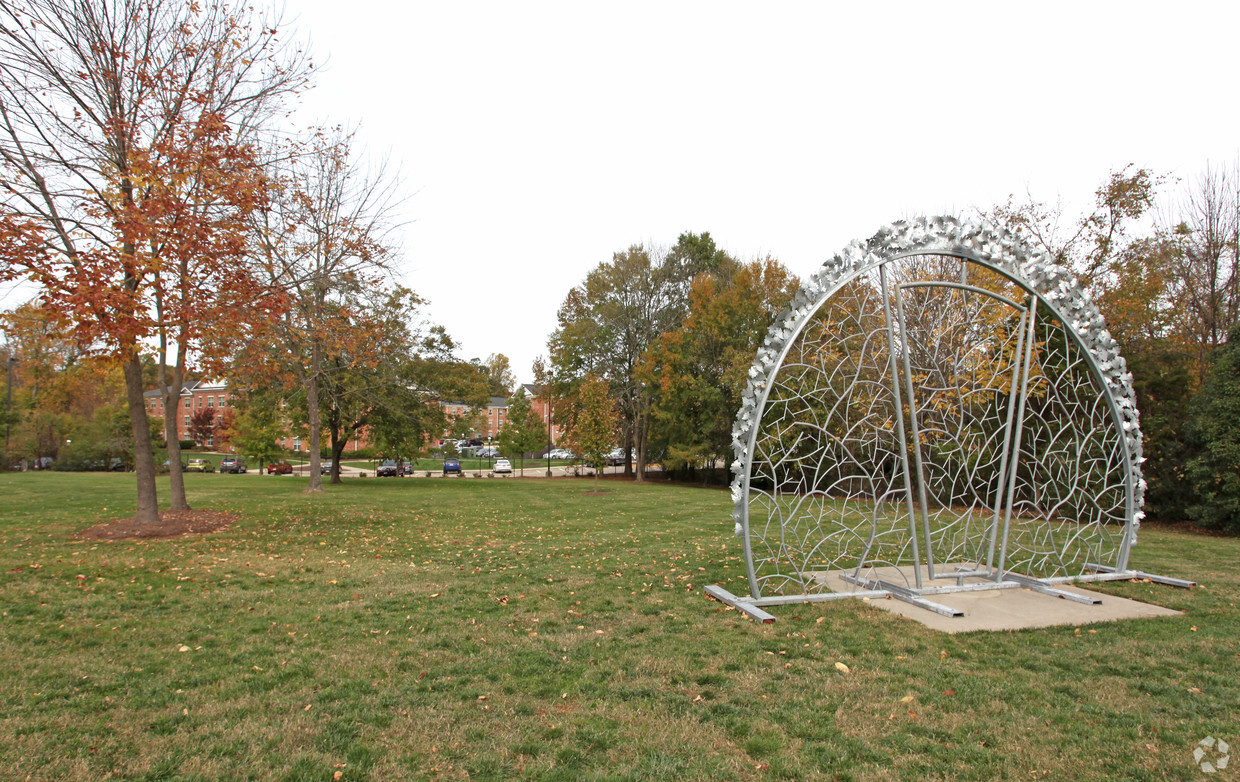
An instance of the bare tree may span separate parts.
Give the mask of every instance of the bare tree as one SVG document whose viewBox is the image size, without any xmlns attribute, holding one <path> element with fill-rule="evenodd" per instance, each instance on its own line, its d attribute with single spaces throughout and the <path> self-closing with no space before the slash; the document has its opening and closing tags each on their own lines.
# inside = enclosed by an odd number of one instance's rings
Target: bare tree
<svg viewBox="0 0 1240 782">
<path fill-rule="evenodd" d="M 1172 251 L 1169 255 L 1185 326 L 1196 349 L 1199 381 L 1204 381 L 1208 366 L 1207 357 L 1226 341 L 1228 330 L 1240 320 L 1240 173 L 1234 165 L 1231 169 L 1207 166 L 1206 170 L 1175 205 L 1161 217 L 1163 234 L 1169 239 Z"/>
<path fill-rule="evenodd" d="M 1130 231 L 1151 209 L 1157 191 L 1165 180 L 1147 170 L 1130 165 L 1119 171 L 1112 172 L 1106 183 L 1096 190 L 1094 209 L 1074 219 L 1065 216 L 1061 202 L 1051 206 L 1037 201 L 1028 193 L 1022 202 L 1010 196 L 1007 202 L 979 215 L 986 221 L 1019 234 L 1029 243 L 1045 252 L 1056 262 L 1072 270 L 1087 289 L 1096 294 L 1108 286 L 1110 265 L 1132 240 Z"/>
<path fill-rule="evenodd" d="M 324 375 L 333 365 L 328 356 L 365 355 L 349 347 L 373 336 L 369 315 L 387 296 L 386 278 L 395 249 L 391 240 L 398 205 L 398 181 L 383 164 L 369 171 L 352 155 L 353 133 L 338 130 L 319 133 L 274 152 L 268 167 L 274 189 L 271 207 L 255 217 L 252 227 L 253 257 L 266 281 L 285 292 L 288 304 L 283 316 L 271 322 L 264 343 L 273 362 L 305 392 L 311 463 L 309 492 L 321 492 L 321 392 Z"/>
<path fill-rule="evenodd" d="M 165 268 L 170 253 L 182 258 L 228 255 L 231 226 L 212 224 L 212 218 L 252 197 L 245 186 L 235 187 L 213 176 L 232 170 L 219 164 L 245 157 L 237 140 L 259 125 L 282 99 L 305 84 L 308 63 L 277 36 L 279 18 L 254 17 L 219 2 L 187 3 L 176 0 L 0 0 L 0 233 L 0 279 L 29 279 L 42 287 L 42 299 L 71 321 L 78 342 L 115 356 L 124 369 L 138 489 L 137 520 L 158 524 L 153 452 L 144 403 L 141 364 L 142 343 L 162 325 L 153 301 L 168 273 L 178 274 L 176 264 Z M 199 229 L 187 230 L 186 218 L 197 209 Z M 191 180 L 212 185 L 205 188 L 186 186 Z"/>
</svg>

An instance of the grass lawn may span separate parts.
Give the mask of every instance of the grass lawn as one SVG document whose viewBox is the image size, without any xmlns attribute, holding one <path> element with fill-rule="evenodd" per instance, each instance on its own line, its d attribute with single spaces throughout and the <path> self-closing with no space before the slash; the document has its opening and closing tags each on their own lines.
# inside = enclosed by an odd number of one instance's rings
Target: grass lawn
<svg viewBox="0 0 1240 782">
<path fill-rule="evenodd" d="M 744 568 L 727 492 L 607 480 L 603 496 L 592 496 L 590 480 L 426 481 L 353 480 L 312 498 L 301 493 L 306 481 L 186 475 L 192 505 L 240 513 L 241 520 L 222 533 L 173 541 L 89 543 L 72 533 L 132 510 L 132 475 L 0 474 L 0 704 L 0 763 L 5 779 L 67 780 L 244 779 L 304 780 L 479 779 L 834 780 L 936 779 L 1203 780 L 1191 753 L 1209 735 L 1240 744 L 1240 542 L 1147 528 L 1132 556 L 1135 568 L 1200 580 L 1195 591 L 1128 582 L 1098 588 L 1187 611 L 1183 617 L 1015 632 L 943 635 L 856 601 L 777 608 L 778 623 L 760 626 L 702 596 L 707 582 L 745 592 Z M 1237 779 L 1240 751 L 1233 764 L 1213 779 Z"/>
</svg>

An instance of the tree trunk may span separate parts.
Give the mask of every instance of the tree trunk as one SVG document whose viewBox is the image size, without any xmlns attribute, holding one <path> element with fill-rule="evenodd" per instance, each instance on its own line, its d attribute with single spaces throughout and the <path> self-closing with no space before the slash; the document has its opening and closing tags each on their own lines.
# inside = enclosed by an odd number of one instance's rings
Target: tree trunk
<svg viewBox="0 0 1240 782">
<path fill-rule="evenodd" d="M 156 525 L 160 524 L 158 509 L 155 469 L 148 419 L 144 403 L 141 359 L 135 344 L 128 344 L 124 349 L 126 354 L 123 367 L 134 445 L 134 465 L 137 487 L 137 507 L 134 518 L 137 523 Z"/>
<path fill-rule="evenodd" d="M 645 481 L 646 454 L 647 442 L 650 422 L 648 401 L 647 400 L 637 418 L 636 433 L 636 481 L 641 482 Z"/>
<path fill-rule="evenodd" d="M 162 398 L 164 399 L 164 426 L 170 473 L 170 508 L 174 510 L 190 510 L 185 493 L 184 475 L 182 470 L 181 451 L 176 422 L 176 417 L 180 412 L 180 393 L 183 381 L 183 374 L 179 367 L 174 367 L 170 382 L 166 377 L 166 368 L 161 360 L 158 372 Z"/>
<path fill-rule="evenodd" d="M 161 325 L 159 331 L 159 359 L 157 371 L 157 379 L 164 410 L 164 429 L 169 465 L 170 487 L 170 508 L 174 510 L 188 510 L 181 459 L 181 452 L 176 421 L 184 373 L 183 372 L 185 353 L 183 328 L 178 349 L 178 356 L 174 365 L 172 378 L 168 379 L 166 361 L 168 344 L 167 326 Z M 161 324 L 164 319 L 163 293 L 157 287 L 155 296 L 156 312 Z"/>
<path fill-rule="evenodd" d="M 177 462 L 175 467 L 170 463 L 170 488 L 171 492 L 170 507 L 175 510 L 190 510 L 186 495 L 183 474 L 180 461 L 180 447 L 178 438 L 176 445 L 176 452 Z M 183 326 L 180 331 L 178 338 L 177 356 L 172 373 L 172 384 L 178 399 L 184 381 L 188 338 L 187 329 Z M 175 419 L 173 423 L 175 433 Z"/>
<path fill-rule="evenodd" d="M 312 345 L 311 367 L 306 382 L 307 404 L 307 421 L 309 429 L 310 469 L 310 480 L 305 493 L 323 493 L 321 474 L 321 439 L 320 412 L 318 394 L 318 380 L 321 367 L 321 349 L 317 341 Z"/>
<path fill-rule="evenodd" d="M 634 445 L 634 431 L 636 424 L 634 419 L 630 426 L 626 427 L 625 435 L 623 439 L 624 459 L 624 477 L 631 477 L 634 475 L 632 454 Z"/>
<path fill-rule="evenodd" d="M 340 475 L 340 466 L 343 456 L 343 452 L 348 442 L 347 438 L 338 442 L 334 436 L 331 444 L 332 456 L 332 466 L 330 480 L 331 484 L 341 484 L 342 482 Z"/>
</svg>

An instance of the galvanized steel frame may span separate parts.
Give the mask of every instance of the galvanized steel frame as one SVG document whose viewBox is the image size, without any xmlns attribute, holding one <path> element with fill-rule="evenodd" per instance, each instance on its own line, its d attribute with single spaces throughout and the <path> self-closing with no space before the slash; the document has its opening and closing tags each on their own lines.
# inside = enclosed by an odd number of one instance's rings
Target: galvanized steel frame
<svg viewBox="0 0 1240 782">
<path fill-rule="evenodd" d="M 742 539 L 751 596 L 738 598 L 720 587 L 709 587 L 708 593 L 765 621 L 774 620 L 760 606 L 888 594 L 939 611 L 923 594 L 1037 584 L 1040 591 L 1058 594 L 1049 583 L 1132 578 L 1127 562 L 1142 517 L 1141 438 L 1130 374 L 1096 307 L 1070 274 L 1008 232 L 946 216 L 892 224 L 866 242 L 855 242 L 828 261 L 802 288 L 788 310 L 776 319 L 751 368 L 742 406 L 733 431 L 733 514 L 736 532 Z M 750 511 L 755 453 L 772 389 L 791 352 L 820 310 L 849 285 L 877 272 L 881 292 L 892 403 L 907 516 L 913 583 L 901 585 L 862 575 L 867 563 L 863 554 L 848 578 L 862 590 L 826 593 L 820 586 L 810 587 L 816 576 L 788 559 L 794 572 L 759 577 L 755 563 L 754 540 L 770 551 L 787 552 L 789 529 L 781 514 L 777 542 L 770 546 L 771 518 L 759 529 L 752 524 Z M 936 574 L 926 477 L 903 295 L 918 288 L 943 289 L 962 296 L 988 297 L 1018 313 L 1000 460 L 986 539 L 978 541 L 986 551 L 985 560 L 966 573 Z M 1006 560 L 1017 487 L 1017 476 L 1040 310 L 1046 312 L 1076 352 L 1070 359 L 1082 361 L 1085 377 L 1070 376 L 1073 393 L 1091 386 L 1104 410 L 1114 450 L 1111 480 L 1122 483 L 1123 498 L 1111 500 L 1114 514 L 1122 513 L 1123 528 L 1109 565 L 1059 560 L 1052 573 L 1009 573 Z M 960 280 L 930 279 L 891 284 L 890 272 L 905 261 L 923 257 L 956 259 L 960 265 Z M 1019 289 L 1024 302 L 968 281 L 971 265 L 993 272 Z M 922 574 L 924 564 L 928 580 L 957 577 L 957 587 L 926 586 Z M 873 462 L 870 473 L 848 478 L 873 480 L 881 465 Z M 960 522 L 964 540 L 971 541 L 968 518 Z M 877 520 L 864 551 L 875 545 Z M 816 554 L 833 530 L 810 548 Z M 963 584 L 964 577 L 985 579 L 985 583 Z M 799 584 L 799 592 L 785 592 L 786 584 Z M 778 486 L 770 494 L 778 507 Z M 777 586 L 763 590 L 765 578 Z M 906 405 L 911 433 L 905 430 Z M 810 485 L 826 479 L 816 474 Z M 1114 497 L 1115 484 L 1104 489 Z M 1061 402 L 1067 410 L 1077 403 Z"/>
</svg>

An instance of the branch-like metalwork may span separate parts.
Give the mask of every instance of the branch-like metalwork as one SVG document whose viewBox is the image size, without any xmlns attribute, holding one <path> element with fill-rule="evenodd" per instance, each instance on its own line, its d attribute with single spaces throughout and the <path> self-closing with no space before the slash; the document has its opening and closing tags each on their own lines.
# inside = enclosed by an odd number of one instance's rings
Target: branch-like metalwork
<svg viewBox="0 0 1240 782">
<path fill-rule="evenodd" d="M 1001 581 L 1007 572 L 1034 579 L 1075 579 L 1096 571 L 1124 572 L 1142 515 L 1141 438 L 1131 376 L 1095 305 L 1067 271 L 1008 232 L 943 216 L 893 224 L 865 242 L 855 242 L 825 263 L 773 325 L 752 366 L 733 432 L 733 516 L 745 550 L 752 601 L 827 593 L 826 573 L 845 574 L 854 585 L 894 584 L 916 596 L 925 579 L 969 577 Z"/>
</svg>

